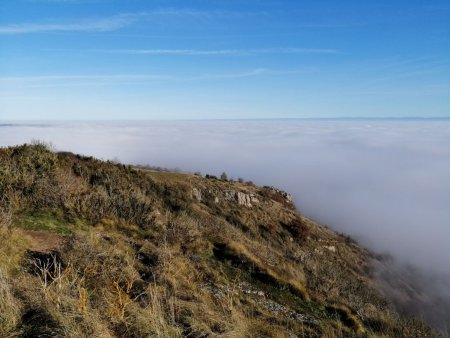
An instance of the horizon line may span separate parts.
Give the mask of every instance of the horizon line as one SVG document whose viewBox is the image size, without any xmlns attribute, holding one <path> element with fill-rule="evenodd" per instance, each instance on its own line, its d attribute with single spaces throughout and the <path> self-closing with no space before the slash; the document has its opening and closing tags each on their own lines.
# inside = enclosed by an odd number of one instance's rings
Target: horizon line
<svg viewBox="0 0 450 338">
<path fill-rule="evenodd" d="M 0 126 L 5 123 L 20 123 L 24 122 L 28 123 L 41 122 L 136 122 L 149 121 L 147 122 L 156 121 L 166 122 L 187 121 L 197 122 L 204 121 L 282 121 L 309 120 L 450 120 L 450 116 L 414 116 L 396 117 L 392 116 L 374 117 L 342 116 L 344 117 L 274 117 L 252 118 L 178 118 L 170 119 L 154 118 L 144 119 L 146 118 L 138 119 L 35 119 L 0 119 Z"/>
</svg>

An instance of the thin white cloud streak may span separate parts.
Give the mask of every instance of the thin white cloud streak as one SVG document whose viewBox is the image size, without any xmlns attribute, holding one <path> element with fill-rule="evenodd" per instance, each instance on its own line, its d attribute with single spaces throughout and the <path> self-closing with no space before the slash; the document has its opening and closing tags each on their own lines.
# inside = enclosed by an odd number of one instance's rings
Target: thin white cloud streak
<svg viewBox="0 0 450 338">
<path fill-rule="evenodd" d="M 432 64 L 420 64 L 413 68 L 402 69 L 400 68 L 390 72 L 391 75 L 375 78 L 368 82 L 372 84 L 383 83 L 390 83 L 394 81 L 407 79 L 412 78 L 421 78 L 424 76 L 431 74 L 435 74 L 450 73 L 450 64 L 448 60 L 441 60 Z"/>
<path fill-rule="evenodd" d="M 346 94 L 359 95 L 371 95 L 378 96 L 382 95 L 391 96 L 407 96 L 411 97 L 443 95 L 450 95 L 450 84 L 437 84 L 433 85 L 418 86 L 418 88 L 410 89 L 392 88 L 390 85 L 388 88 L 379 86 L 380 87 L 373 87 L 369 89 L 359 90 L 348 90 Z"/>
<path fill-rule="evenodd" d="M 217 11 L 207 11 L 187 9 L 165 8 L 167 9 L 161 9 L 150 11 L 144 12 L 144 16 L 164 16 L 185 17 L 211 17 L 221 15 L 231 15 L 233 12 Z"/>
<path fill-rule="evenodd" d="M 35 76 L 1 77 L 0 78 L 0 88 L 4 92 L 9 91 L 20 92 L 26 88 L 37 89 L 71 87 L 87 87 L 114 86 L 132 84 L 138 84 L 159 82 L 163 81 L 176 80 L 175 78 L 169 76 L 152 74 L 115 74 L 111 75 L 57 75 Z"/>
<path fill-rule="evenodd" d="M 83 80 L 120 80 L 118 81 L 127 80 L 167 79 L 168 77 L 159 75 L 145 74 L 147 75 L 135 74 L 110 74 L 108 75 L 54 75 L 32 76 L 3 77 L 0 77 L 0 83 L 11 83 L 9 84 L 17 83 L 22 84 L 26 82 L 47 82 L 60 81 Z"/>
<path fill-rule="evenodd" d="M 0 26 L 0 34 L 22 34 L 31 33 L 54 32 L 63 32 L 67 31 L 80 32 L 103 32 L 116 30 L 134 23 L 137 19 L 137 15 L 121 14 L 113 17 L 98 19 L 84 20 L 72 23 L 35 23 L 13 24 Z"/>
<path fill-rule="evenodd" d="M 28 0 L 28 2 L 35 3 L 57 3 L 76 4 L 85 2 L 87 1 L 79 0 Z"/>
<path fill-rule="evenodd" d="M 132 13 L 124 13 L 115 15 L 110 17 L 93 19 L 89 18 L 82 19 L 75 22 L 49 22 L 31 23 L 9 24 L 0 26 L 0 35 L 27 34 L 33 33 L 56 32 L 103 32 L 114 31 L 130 25 L 140 20 L 154 16 L 159 16 L 163 17 L 167 16 L 182 17 L 207 17 L 216 14 L 212 12 L 183 9 L 160 9 L 160 10 Z"/>
<path fill-rule="evenodd" d="M 365 74 L 366 79 L 359 84 L 361 85 L 366 85 L 389 84 L 411 78 L 412 80 L 416 79 L 425 78 L 430 74 L 444 74 L 450 72 L 450 60 L 444 56 L 434 55 L 417 58 L 393 59 L 379 59 L 371 60 L 357 64 L 356 67 L 353 67 L 353 72 L 357 74 Z"/>
<path fill-rule="evenodd" d="M 238 72 L 204 74 L 189 76 L 184 76 L 152 74 L 120 74 L 98 75 L 54 75 L 34 76 L 0 77 L 0 88 L 8 89 L 17 88 L 40 88 L 64 86 L 87 86 L 135 84 L 138 84 L 162 81 L 182 82 L 197 81 L 237 79 L 254 77 L 259 76 L 278 76 L 299 74 L 312 71 L 308 69 L 302 70 L 276 70 L 261 68 L 257 68 Z"/>
<path fill-rule="evenodd" d="M 229 49 L 211 50 L 189 49 L 128 49 L 106 50 L 91 50 L 97 52 L 133 55 L 171 55 L 178 56 L 176 55 L 185 56 L 244 56 L 266 54 L 337 54 L 340 52 L 335 49 L 307 48 L 263 48 L 259 49 Z"/>
<path fill-rule="evenodd" d="M 251 77 L 262 76 L 275 76 L 292 75 L 304 73 L 312 71 L 313 70 L 274 70 L 262 68 L 258 68 L 249 71 L 233 73 L 213 74 L 206 74 L 194 77 L 188 77 L 179 79 L 182 81 L 193 81 L 206 80 L 235 79 Z"/>
</svg>

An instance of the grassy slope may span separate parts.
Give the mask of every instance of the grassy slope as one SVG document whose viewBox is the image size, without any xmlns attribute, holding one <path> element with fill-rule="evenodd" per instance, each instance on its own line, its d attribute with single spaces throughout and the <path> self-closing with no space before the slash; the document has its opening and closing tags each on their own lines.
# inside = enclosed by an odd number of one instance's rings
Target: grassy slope
<svg viewBox="0 0 450 338">
<path fill-rule="evenodd" d="M 433 335 L 426 326 L 415 320 L 399 316 L 389 302 L 378 292 L 370 275 L 370 254 L 355 243 L 299 215 L 292 204 L 278 191 L 238 182 L 227 182 L 185 174 L 148 171 L 100 161 L 67 153 L 56 154 L 39 145 L 0 149 L 0 269 L 0 336 L 47 337 L 321 337 L 425 337 Z M 238 205 L 236 191 L 253 197 L 252 206 Z"/>
</svg>

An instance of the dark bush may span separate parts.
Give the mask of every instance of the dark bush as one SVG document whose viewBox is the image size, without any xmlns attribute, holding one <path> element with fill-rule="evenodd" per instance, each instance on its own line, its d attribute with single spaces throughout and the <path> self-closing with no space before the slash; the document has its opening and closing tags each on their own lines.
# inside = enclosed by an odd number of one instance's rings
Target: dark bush
<svg viewBox="0 0 450 338">
<path fill-rule="evenodd" d="M 281 223 L 281 224 L 292 236 L 297 242 L 303 242 L 308 238 L 310 230 L 308 226 L 304 223 L 300 217 L 295 217 L 291 222 L 287 223 Z"/>
<path fill-rule="evenodd" d="M 228 177 L 226 173 L 224 172 L 223 172 L 220 177 L 220 179 L 224 181 L 228 181 Z"/>
</svg>

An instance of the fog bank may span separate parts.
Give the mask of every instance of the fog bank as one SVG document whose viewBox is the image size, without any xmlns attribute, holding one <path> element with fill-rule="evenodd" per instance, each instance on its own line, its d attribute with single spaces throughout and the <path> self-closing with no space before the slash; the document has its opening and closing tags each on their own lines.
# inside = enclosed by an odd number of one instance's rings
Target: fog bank
<svg viewBox="0 0 450 338">
<path fill-rule="evenodd" d="M 300 212 L 336 230 L 350 234 L 366 246 L 378 252 L 389 252 L 401 263 L 408 263 L 418 267 L 424 274 L 450 276 L 450 142 L 450 120 L 408 120 L 404 121 L 378 120 L 334 121 L 292 120 L 285 121 L 201 121 L 111 123 L 95 122 L 24 124 L 6 123 L 0 126 L 0 146 L 24 143 L 36 139 L 52 142 L 58 150 L 65 150 L 106 159 L 117 159 L 125 163 L 146 164 L 219 175 L 223 170 L 231 177 L 251 180 L 258 184 L 277 186 L 292 193 Z"/>
</svg>

